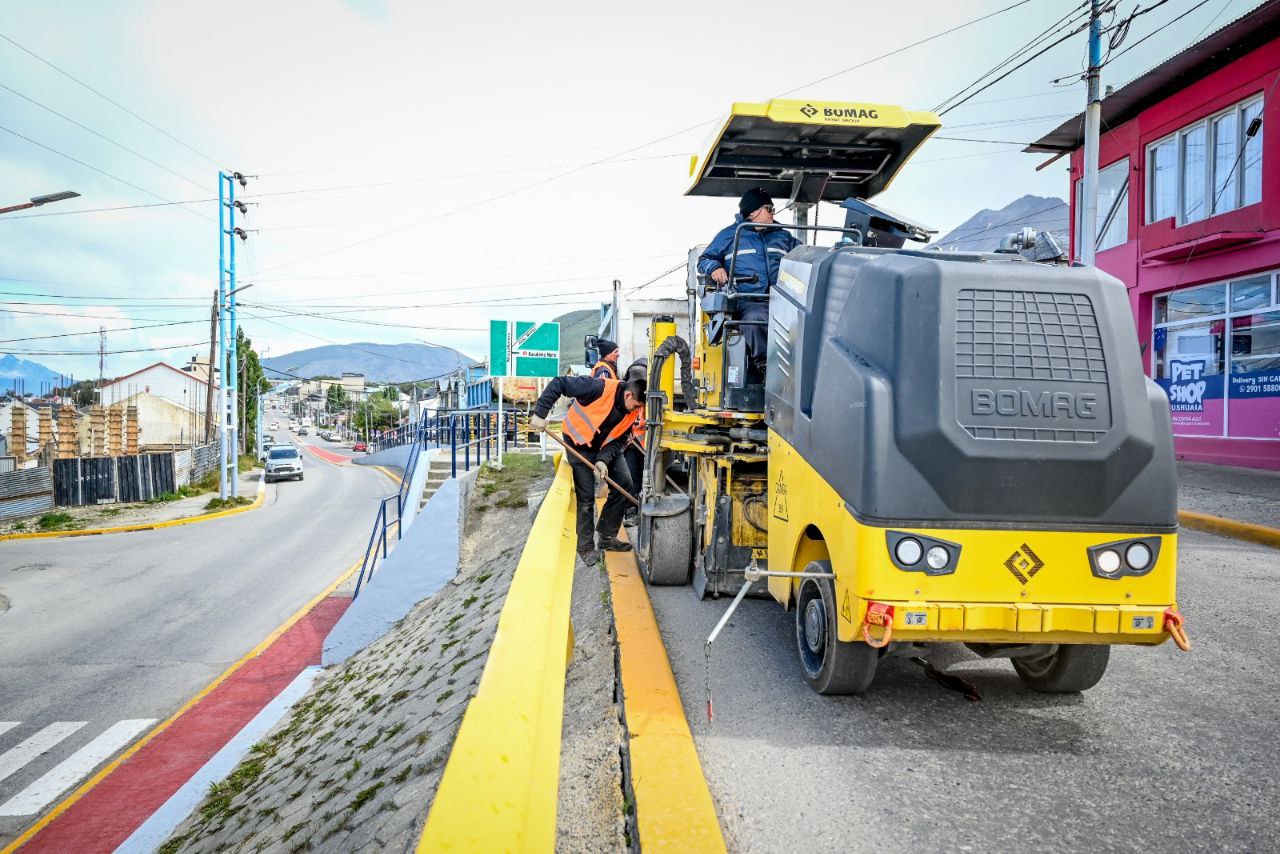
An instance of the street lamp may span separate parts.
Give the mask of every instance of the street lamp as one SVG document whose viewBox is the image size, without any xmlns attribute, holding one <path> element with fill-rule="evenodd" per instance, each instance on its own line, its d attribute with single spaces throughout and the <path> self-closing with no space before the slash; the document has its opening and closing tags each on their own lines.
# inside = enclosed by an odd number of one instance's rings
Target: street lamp
<svg viewBox="0 0 1280 854">
<path fill-rule="evenodd" d="M 79 193 L 72 191 L 63 191 L 56 193 L 33 197 L 27 203 L 6 207 L 0 208 L 0 214 L 6 213 L 38 207 L 49 203 L 66 200 L 79 197 Z"/>
</svg>

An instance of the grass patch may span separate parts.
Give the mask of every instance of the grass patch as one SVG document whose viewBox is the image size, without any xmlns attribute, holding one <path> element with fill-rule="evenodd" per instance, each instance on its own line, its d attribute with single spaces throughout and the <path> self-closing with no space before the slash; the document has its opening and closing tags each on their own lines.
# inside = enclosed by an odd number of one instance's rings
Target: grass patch
<svg viewBox="0 0 1280 854">
<path fill-rule="evenodd" d="M 36 525 L 41 532 L 74 530 L 81 527 L 68 512 L 53 512 L 42 515 Z"/>
<path fill-rule="evenodd" d="M 206 504 L 205 508 L 206 512 L 212 512 L 229 508 L 250 505 L 255 500 L 244 496 L 236 496 L 224 499 L 220 498 L 213 498 Z"/>
<path fill-rule="evenodd" d="M 442 692 L 437 696 L 436 700 L 437 704 L 444 702 L 448 698 L 453 695 L 454 691 L 449 689 Z"/>
<path fill-rule="evenodd" d="M 122 509 L 118 507 L 104 507 L 99 510 L 100 515 L 108 517 L 113 517 L 119 515 L 122 511 Z"/>
<path fill-rule="evenodd" d="M 176 501 L 183 497 L 176 492 L 165 492 L 148 499 L 144 502 L 150 505 L 156 505 Z"/>
<path fill-rule="evenodd" d="M 261 467 L 259 462 L 253 455 L 241 455 L 238 460 L 238 472 L 245 473 Z"/>
<path fill-rule="evenodd" d="M 379 790 L 386 784 L 383 783 L 377 783 L 357 793 L 347 809 L 353 812 L 358 811 L 361 807 L 374 797 Z"/>
<path fill-rule="evenodd" d="M 398 784 L 404 783 L 408 778 L 412 772 L 412 762 L 391 778 L 391 782 Z"/>
<path fill-rule="evenodd" d="M 241 808 L 232 808 L 231 804 L 235 797 L 249 787 L 264 771 L 264 761 L 260 757 L 241 763 L 225 780 L 210 784 L 208 796 L 205 802 L 199 808 L 203 819 L 207 822 L 220 817 L 224 820 L 239 812 Z"/>
</svg>

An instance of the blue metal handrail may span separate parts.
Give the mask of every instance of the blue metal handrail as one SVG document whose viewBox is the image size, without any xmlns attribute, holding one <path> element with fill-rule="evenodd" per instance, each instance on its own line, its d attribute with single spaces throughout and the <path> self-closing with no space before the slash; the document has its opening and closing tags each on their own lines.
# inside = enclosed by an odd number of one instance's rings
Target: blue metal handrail
<svg viewBox="0 0 1280 854">
<path fill-rule="evenodd" d="M 366 548 L 353 596 L 357 597 L 366 580 L 371 580 L 377 564 L 379 550 L 384 561 L 388 557 L 388 532 L 392 525 L 396 525 L 396 541 L 400 539 L 403 529 L 404 510 L 411 498 L 409 494 L 413 472 L 420 459 L 423 449 L 432 446 L 443 446 L 447 439 L 451 452 L 451 477 L 458 476 L 458 448 L 463 450 L 464 473 L 472 468 L 471 454 L 473 445 L 476 450 L 476 463 L 491 459 L 496 454 L 500 428 L 514 442 L 522 413 L 516 412 L 503 412 L 499 426 L 499 413 L 495 410 L 435 410 L 424 412 L 418 423 L 399 428 L 391 434 L 393 438 L 406 439 L 412 443 L 408 460 L 395 493 L 381 500 Z M 395 519 L 390 518 L 388 506 L 394 500 Z"/>
<path fill-rule="evenodd" d="M 381 557 L 385 562 L 388 552 L 388 530 L 391 524 L 397 525 L 397 540 L 401 521 L 399 514 L 401 505 L 399 493 L 381 499 L 379 508 L 363 558 L 361 568 L 353 595 L 353 599 L 357 597 L 366 578 L 371 579 L 378 559 L 378 545 L 381 544 Z M 387 506 L 390 501 L 396 501 L 397 515 L 395 521 L 388 518 Z"/>
</svg>

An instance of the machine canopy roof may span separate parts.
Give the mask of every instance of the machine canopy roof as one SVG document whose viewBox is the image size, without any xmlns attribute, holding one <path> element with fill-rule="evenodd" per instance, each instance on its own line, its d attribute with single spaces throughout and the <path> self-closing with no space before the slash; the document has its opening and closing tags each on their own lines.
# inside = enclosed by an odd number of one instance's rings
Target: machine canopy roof
<svg viewBox="0 0 1280 854">
<path fill-rule="evenodd" d="M 793 199 L 798 202 L 841 201 L 850 197 L 869 198 L 885 190 L 913 153 L 940 127 L 940 121 L 934 113 L 909 111 L 893 105 L 774 99 L 766 103 L 734 103 L 727 119 L 719 126 L 705 152 L 692 158 L 690 173 L 694 180 L 685 195 L 737 197 L 752 187 L 763 187 L 776 199 Z"/>
</svg>

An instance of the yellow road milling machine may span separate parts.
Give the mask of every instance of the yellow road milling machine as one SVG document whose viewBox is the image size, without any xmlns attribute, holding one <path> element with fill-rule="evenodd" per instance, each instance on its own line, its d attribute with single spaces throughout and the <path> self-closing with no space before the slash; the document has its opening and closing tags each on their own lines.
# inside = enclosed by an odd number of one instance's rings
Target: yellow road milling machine
<svg viewBox="0 0 1280 854">
<path fill-rule="evenodd" d="M 723 287 L 689 269 L 689 343 L 676 336 L 674 318 L 657 318 L 652 326 L 647 436 L 637 553 L 651 585 L 693 584 L 699 595 L 766 594 L 794 613 L 796 646 L 803 676 L 819 694 L 859 693 L 869 687 L 883 655 L 917 654 L 921 644 L 959 641 L 981 656 L 1007 658 L 1025 685 L 1044 692 L 1084 691 L 1103 677 L 1112 644 L 1187 644 L 1175 599 L 1176 483 L 1167 398 L 1143 373 L 1124 284 L 1092 267 L 1033 264 L 1012 253 L 945 252 L 902 247 L 929 239 L 926 228 L 870 204 L 940 124 L 936 115 L 887 105 L 773 100 L 764 104 L 735 104 L 706 153 L 693 159 L 691 195 L 735 197 L 756 186 L 790 202 L 802 244 L 784 256 L 776 284 L 763 296 L 734 291 L 743 224 L 726 259 L 728 281 Z M 767 323 L 768 357 L 763 384 L 748 369 L 743 330 L 751 322 Z M 820 200 L 842 205 L 844 226 L 813 226 L 808 218 Z M 737 320 L 748 300 L 767 300 L 768 321 Z"/>
</svg>

